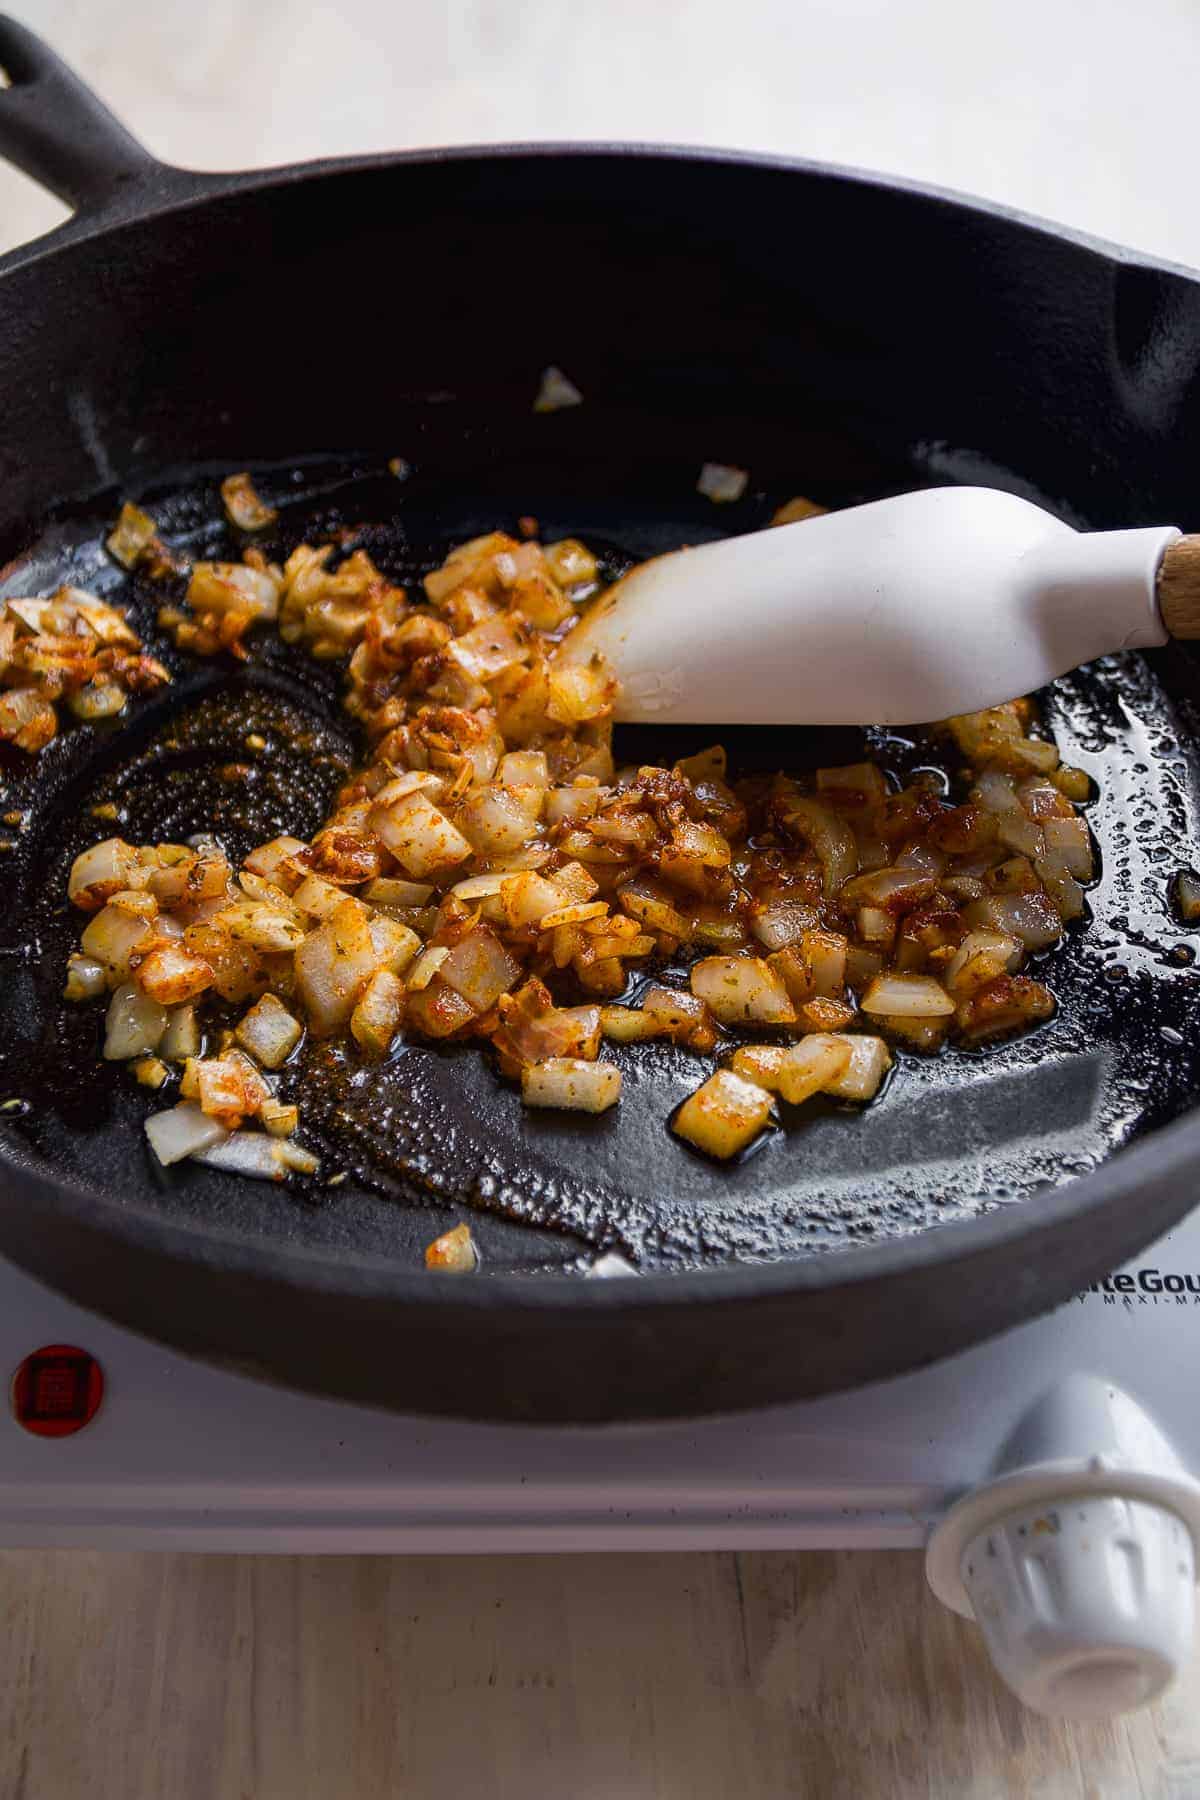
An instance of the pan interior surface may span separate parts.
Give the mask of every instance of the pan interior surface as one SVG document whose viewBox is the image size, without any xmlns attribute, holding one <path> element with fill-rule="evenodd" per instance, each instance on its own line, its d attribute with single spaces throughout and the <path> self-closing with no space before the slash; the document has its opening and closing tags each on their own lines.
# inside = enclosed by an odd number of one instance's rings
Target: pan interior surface
<svg viewBox="0 0 1200 1800">
<path fill-rule="evenodd" d="M 901 1051 L 884 1095 L 863 1112 L 811 1102 L 735 1166 L 718 1166 L 688 1152 L 668 1131 L 668 1117 L 712 1065 L 661 1044 L 610 1047 L 625 1076 L 620 1108 L 601 1117 L 529 1114 L 479 1049 L 406 1047 L 370 1072 L 336 1050 L 309 1045 L 282 1090 L 301 1101 L 304 1137 L 322 1152 L 322 1177 L 284 1190 L 196 1167 L 159 1170 L 142 1143 L 142 1119 L 165 1103 L 98 1058 L 100 1014 L 60 1003 L 62 971 L 78 925 L 65 900 L 67 870 L 81 847 L 115 831 L 137 843 L 213 829 L 236 855 L 283 829 L 310 833 L 357 756 L 353 728 L 337 706 L 338 676 L 264 639 L 243 668 L 181 660 L 154 625 L 154 591 L 124 577 L 101 550 L 117 497 L 62 515 L 5 571 L 4 594 L 43 593 L 68 580 L 131 607 L 148 649 L 174 668 L 176 684 L 117 730 L 66 731 L 32 771 L 13 755 L 0 764 L 5 831 L 6 905 L 0 929 L 0 1097 L 4 1125 L 38 1161 L 200 1230 L 419 1267 L 424 1246 L 450 1223 L 469 1217 L 486 1271 L 580 1269 L 609 1247 L 650 1268 L 798 1257 L 908 1233 L 1022 1202 L 1096 1167 L 1124 1144 L 1187 1110 L 1200 1087 L 1200 936 L 1172 913 L 1171 878 L 1195 859 L 1200 800 L 1195 671 L 1183 651 L 1112 657 L 1055 683 L 1040 699 L 1064 760 L 1088 771 L 1097 795 L 1087 812 L 1102 858 L 1086 921 L 1034 970 L 1058 996 L 1058 1014 L 1036 1032 L 1002 1045 L 927 1058 Z M 835 443 L 807 447 L 798 467 L 757 471 L 744 501 L 717 509 L 693 491 L 699 461 L 657 460 L 648 467 L 466 452 L 451 470 L 432 455 L 401 482 L 368 458 L 260 471 L 257 485 L 282 513 L 268 553 L 343 530 L 394 578 L 412 583 L 460 540 L 534 513 L 545 537 L 578 536 L 602 553 L 611 574 L 657 551 L 766 523 L 774 507 L 798 491 L 835 505 L 874 497 L 920 479 Z M 617 761 L 669 762 L 720 738 L 736 773 L 874 758 L 898 775 L 945 759 L 922 733 L 701 728 L 619 729 Z M 232 550 L 210 470 L 146 495 L 166 538 L 200 555 Z M 247 735 L 266 739 L 267 752 L 248 757 Z"/>
</svg>

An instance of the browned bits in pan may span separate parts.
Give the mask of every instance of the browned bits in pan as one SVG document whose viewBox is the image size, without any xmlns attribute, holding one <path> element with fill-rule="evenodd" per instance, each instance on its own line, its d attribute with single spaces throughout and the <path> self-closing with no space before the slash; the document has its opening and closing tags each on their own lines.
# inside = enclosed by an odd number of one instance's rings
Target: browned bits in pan
<svg viewBox="0 0 1200 1800">
<path fill-rule="evenodd" d="M 369 753 L 312 839 L 277 837 L 233 868 L 215 848 L 102 842 L 76 861 L 70 897 L 91 916 L 67 980 L 69 998 L 110 997 L 106 1055 L 183 1070 L 170 1148 L 247 1126 L 288 1136 L 303 1115 L 274 1102 L 271 1081 L 304 1036 L 344 1040 L 361 1059 L 382 1059 L 406 1038 L 488 1043 L 529 1104 L 603 1113 L 619 1100 L 621 1073 L 600 1047 L 661 1039 L 728 1060 L 675 1116 L 675 1131 L 717 1158 L 741 1152 L 775 1116 L 817 1094 L 864 1103 L 881 1088 L 895 1045 L 926 1053 L 1023 1029 L 1050 1015 L 1054 1000 L 1026 965 L 1081 914 L 1093 847 L 1073 801 L 1080 788 L 1023 700 L 946 723 L 945 732 L 969 767 L 969 794 L 954 806 L 929 773 L 894 791 L 872 762 L 738 783 L 718 745 L 670 768 L 613 765 L 613 679 L 603 663 L 581 668 L 559 660 L 558 643 L 598 584 L 597 562 L 584 544 L 491 532 L 459 546 L 411 592 L 387 579 L 361 547 L 338 560 L 335 543 L 300 544 L 281 565 L 252 548 L 237 562 L 196 562 L 183 602 L 161 617 L 191 651 L 245 653 L 249 633 L 266 627 L 315 658 L 344 664 L 344 705 L 362 726 Z M 196 1048 L 214 998 L 243 1009 L 235 1034 L 206 1058 Z M 688 989 L 640 981 L 670 958 L 688 964 Z M 249 477 L 235 477 L 222 490 L 252 526 Z M 243 781 L 252 767 L 238 763 L 220 774 Z"/>
</svg>

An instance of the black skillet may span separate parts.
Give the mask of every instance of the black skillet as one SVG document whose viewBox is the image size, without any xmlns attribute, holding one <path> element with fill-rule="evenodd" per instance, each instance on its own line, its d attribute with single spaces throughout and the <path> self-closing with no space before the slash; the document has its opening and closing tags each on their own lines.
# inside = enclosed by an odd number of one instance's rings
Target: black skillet
<svg viewBox="0 0 1200 1800">
<path fill-rule="evenodd" d="M 929 190 L 812 166 L 665 149 L 549 147 L 426 153 L 236 175 L 192 175 L 155 163 L 28 31 L 0 23 L 0 150 L 78 209 L 65 226 L 0 263 L 0 542 L 7 593 L 44 591 L 66 577 L 131 602 L 157 650 L 151 603 L 106 562 L 98 542 L 121 494 L 143 497 L 190 550 L 221 544 L 215 477 L 251 465 L 283 510 L 279 539 L 349 527 L 399 576 L 419 574 L 457 537 L 535 513 L 550 536 L 574 531 L 620 560 L 723 529 L 750 529 L 797 491 L 837 504 L 926 481 L 969 478 L 1027 491 L 1089 526 L 1200 522 L 1192 496 L 1200 454 L 1200 281 L 1100 244 Z M 7 848 L 0 1013 L 0 1250 L 80 1301 L 181 1348 L 295 1385 L 389 1406 L 538 1421 L 699 1413 L 833 1390 L 925 1363 L 1062 1301 L 1167 1227 L 1190 1207 L 1199 1157 L 1196 939 L 1170 913 L 1170 874 L 1196 854 L 1198 676 L 1186 647 L 1070 677 L 1045 699 L 1065 754 L 1097 779 L 1092 819 L 1105 857 L 1091 924 L 1047 962 L 1061 1011 L 1040 1033 L 978 1054 L 902 1060 L 885 1097 L 866 1113 L 806 1111 L 737 1168 L 713 1168 L 670 1139 L 665 1118 L 702 1071 L 693 1061 L 628 1051 L 620 1115 L 596 1121 L 531 1121 L 479 1054 L 410 1050 L 369 1083 L 338 1067 L 315 1070 L 307 1116 L 339 1183 L 283 1191 L 198 1169 L 157 1172 L 143 1149 L 139 1122 L 154 1100 L 96 1061 L 96 1019 L 56 1000 L 69 931 L 60 888 L 73 849 L 108 830 L 89 809 L 114 804 L 127 836 L 168 836 L 217 820 L 234 845 L 292 823 L 309 829 L 353 749 L 328 679 L 265 647 L 245 671 L 175 662 L 177 685 L 119 733 L 66 733 L 31 777 L 11 755 L 3 769 Z M 798 767 L 862 754 L 859 736 L 795 730 L 726 735 L 743 767 Z M 420 1250 L 439 1228 L 466 1215 L 484 1250 L 476 1278 L 429 1277 Z M 719 513 L 693 491 L 699 463 L 711 458 L 753 471 L 747 498 Z M 584 406 L 548 417 L 530 410 L 541 369 L 552 362 L 584 390 Z M 579 1279 L 599 1248 L 619 1248 L 646 1271 L 634 1279 Z M 623 756 L 670 758 L 700 741 L 682 733 L 626 739 Z M 876 737 L 870 749 L 901 771 L 929 755 L 922 742 Z"/>
</svg>

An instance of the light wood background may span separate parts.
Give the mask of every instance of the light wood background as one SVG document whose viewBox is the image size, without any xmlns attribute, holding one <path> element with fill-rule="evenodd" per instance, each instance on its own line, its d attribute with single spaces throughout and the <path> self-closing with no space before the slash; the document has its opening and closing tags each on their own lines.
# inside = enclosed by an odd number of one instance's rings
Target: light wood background
<svg viewBox="0 0 1200 1800">
<path fill-rule="evenodd" d="M 1200 1678 L 1194 1670 L 1164 1706 L 1111 1726 L 1066 1729 L 1025 1714 L 990 1678 L 977 1635 L 929 1597 L 916 1555 L 722 1555 L 382 1560 L 6 1553 L 0 1557 L 0 1800 L 719 1800 L 811 1796 L 815 1800 L 1200 1798 Z M 1086 8 L 1027 0 L 491 0 L 8 0 L 71 58 L 157 153 L 186 165 L 220 167 L 441 141 L 623 136 L 768 148 L 886 169 L 986 194 L 1180 260 L 1200 263 L 1200 209 L 1194 201 L 1200 25 L 1196 0 L 1095 0 Z M 0 249 L 50 226 L 62 211 L 21 177 L 0 169 Z"/>
<path fill-rule="evenodd" d="M 551 1800 L 910 1800 L 1191 1799 L 1200 1793 L 1200 1684 L 1193 1677 L 1164 1706 L 1112 1725 L 1066 1728 L 1028 1714 L 990 1679 L 975 1630 L 943 1611 L 924 1588 L 920 1557 L 911 1554 L 604 1556 L 548 1558 L 294 1558 L 10 1553 L 0 1558 L 0 1794 L 7 1800 Z"/>
</svg>

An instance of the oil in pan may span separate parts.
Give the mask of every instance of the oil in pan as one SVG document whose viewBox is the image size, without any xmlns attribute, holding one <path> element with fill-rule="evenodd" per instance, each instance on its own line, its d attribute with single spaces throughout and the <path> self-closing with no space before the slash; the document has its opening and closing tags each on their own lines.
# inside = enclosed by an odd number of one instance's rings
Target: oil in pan
<svg viewBox="0 0 1200 1800">
<path fill-rule="evenodd" d="M 715 1166 L 685 1151 L 665 1122 L 712 1065 L 663 1043 L 610 1047 L 625 1076 L 620 1107 L 605 1116 L 530 1114 L 477 1048 L 402 1045 L 383 1066 L 365 1069 L 341 1047 L 310 1042 L 283 1072 L 280 1096 L 302 1102 L 305 1136 L 322 1153 L 323 1180 L 280 1192 L 208 1170 L 157 1171 L 141 1148 L 141 1120 L 156 1102 L 99 1059 L 96 1014 L 61 1004 L 62 970 L 77 929 L 63 898 L 72 857 L 108 830 L 142 843 L 213 832 L 233 856 L 282 831 L 312 832 L 355 760 L 355 737 L 338 705 L 336 674 L 264 639 L 245 668 L 187 663 L 153 629 L 158 590 L 136 595 L 135 619 L 151 650 L 172 665 L 177 685 L 117 734 L 69 733 L 44 760 L 37 782 L 12 758 L 4 763 L 4 808 L 23 821 L 5 858 L 13 902 L 3 923 L 0 1094 L 29 1143 L 55 1165 L 154 1191 L 155 1204 L 235 1230 L 274 1230 L 328 1252 L 344 1245 L 412 1255 L 451 1217 L 470 1216 L 488 1267 L 560 1267 L 614 1246 L 644 1266 L 683 1266 L 824 1251 L 1012 1204 L 1094 1168 L 1127 1141 L 1186 1110 L 1200 1087 L 1200 978 L 1196 935 L 1171 913 L 1170 878 L 1195 859 L 1200 790 L 1190 666 L 1175 655 L 1109 658 L 1058 682 L 1040 698 L 1064 760 L 1089 773 L 1096 793 L 1087 814 L 1102 855 L 1089 913 L 1034 970 L 1057 995 L 1057 1015 L 1030 1035 L 972 1052 L 950 1047 L 932 1058 L 900 1052 L 889 1089 L 865 1111 L 811 1102 L 739 1165 Z M 396 580 L 412 582 L 457 539 L 507 521 L 503 513 L 461 514 L 435 489 L 393 505 L 394 486 L 334 468 L 315 499 L 311 479 L 282 517 L 277 555 L 305 536 L 344 532 Z M 724 734 L 732 769 L 805 768 L 869 756 L 897 775 L 945 760 L 945 746 L 917 733 L 713 730 L 630 733 L 629 756 L 669 762 Z M 561 532 L 607 541 L 608 573 L 686 536 L 695 523 L 647 503 L 632 524 L 573 514 L 540 508 Z M 42 589 L 66 575 L 112 595 L 115 571 L 99 577 L 95 527 L 52 539 Z M 167 527 L 204 555 L 229 546 L 212 519 L 210 482 L 175 495 Z M 519 510 L 539 510 L 527 490 Z"/>
</svg>

